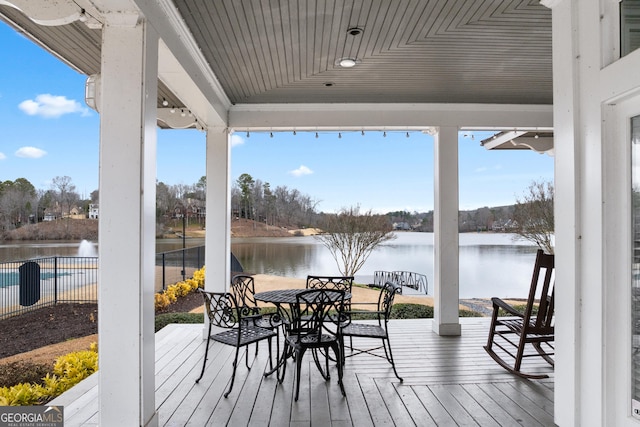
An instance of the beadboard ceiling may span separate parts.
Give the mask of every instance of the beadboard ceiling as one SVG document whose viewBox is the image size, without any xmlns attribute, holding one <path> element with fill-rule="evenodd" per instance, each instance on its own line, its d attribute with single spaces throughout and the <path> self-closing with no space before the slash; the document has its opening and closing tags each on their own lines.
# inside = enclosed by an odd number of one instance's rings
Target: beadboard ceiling
<svg viewBox="0 0 640 427">
<path fill-rule="evenodd" d="M 232 104 L 280 103 L 427 103 L 552 104 L 551 11 L 533 0 L 173 0 L 173 4 L 226 95 Z M 87 75 L 99 72 L 100 62 L 101 29 L 89 29 L 82 21 L 55 27 L 39 26 L 12 7 L 0 6 L 0 18 L 26 33 L 79 71 Z M 175 107 L 183 103 L 160 80 L 158 100 L 166 99 Z M 337 64 L 340 58 L 355 58 L 356 66 L 344 69 Z"/>
</svg>

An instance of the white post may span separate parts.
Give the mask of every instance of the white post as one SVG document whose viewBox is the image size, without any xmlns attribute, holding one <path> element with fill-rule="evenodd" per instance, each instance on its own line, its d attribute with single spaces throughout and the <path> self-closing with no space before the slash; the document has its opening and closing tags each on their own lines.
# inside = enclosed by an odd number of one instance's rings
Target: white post
<svg viewBox="0 0 640 427">
<path fill-rule="evenodd" d="M 108 14 L 102 31 L 101 96 L 100 150 L 99 287 L 99 424 L 103 426 L 157 426 L 155 407 L 154 277 L 155 261 L 155 233 L 156 121 L 158 38 L 149 25 L 135 16 L 126 24 L 120 15 L 112 22 Z"/>
<path fill-rule="evenodd" d="M 206 142 L 206 177 L 207 181 L 206 208 L 206 230 L 205 245 L 206 249 L 205 260 L 206 273 L 205 278 L 205 288 L 210 291 L 222 292 L 228 290 L 230 283 L 230 165 L 230 136 L 227 130 L 223 128 L 208 128 Z"/>
<path fill-rule="evenodd" d="M 459 321 L 459 267 L 458 206 L 458 129 L 454 127 L 440 127 L 434 138 L 434 171 L 435 175 L 434 233 L 434 310 L 433 331 L 440 335 L 457 336 L 461 334 L 461 327 Z"/>
</svg>

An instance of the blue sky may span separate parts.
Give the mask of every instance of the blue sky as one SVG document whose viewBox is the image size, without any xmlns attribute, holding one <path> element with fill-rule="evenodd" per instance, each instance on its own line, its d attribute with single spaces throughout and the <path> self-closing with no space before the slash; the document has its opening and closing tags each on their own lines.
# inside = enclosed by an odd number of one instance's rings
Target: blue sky
<svg viewBox="0 0 640 427">
<path fill-rule="evenodd" d="M 267 133 L 236 133 L 233 138 L 231 179 L 236 180 L 243 172 L 271 185 L 296 189 L 316 201 L 318 210 L 327 212 L 354 205 L 380 212 L 403 210 L 423 212 L 433 209 L 433 137 L 420 133 L 390 132 L 384 137 L 382 132 L 343 132 L 340 139 L 337 132 L 320 132 L 317 139 L 314 133 L 273 133 L 273 138 Z M 0 181 L 26 178 L 38 189 L 49 189 L 55 176 L 69 176 L 82 198 L 98 188 L 99 114 L 87 107 L 84 101 L 85 77 L 3 23 L 0 23 L 0 123 Z M 473 138 L 460 132 L 459 143 L 460 210 L 513 204 L 532 181 L 553 179 L 553 161 L 551 157 L 526 150 L 486 151 L 479 142 L 493 133 L 473 132 Z M 205 133 L 194 130 L 158 130 L 157 179 L 167 184 L 195 184 L 205 173 Z"/>
</svg>

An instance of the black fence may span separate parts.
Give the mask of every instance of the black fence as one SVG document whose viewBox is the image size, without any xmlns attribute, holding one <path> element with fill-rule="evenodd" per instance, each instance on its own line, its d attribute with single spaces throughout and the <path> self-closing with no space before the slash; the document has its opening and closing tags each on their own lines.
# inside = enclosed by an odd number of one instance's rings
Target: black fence
<svg viewBox="0 0 640 427">
<path fill-rule="evenodd" d="M 155 289 L 157 293 L 164 290 L 170 285 L 182 281 L 193 276 L 193 273 L 204 266 L 205 254 L 205 246 L 200 246 L 183 249 L 180 249 L 156 254 L 156 285 Z"/>
<path fill-rule="evenodd" d="M 0 320 L 15 315 L 58 303 L 78 303 L 97 302 L 98 292 L 98 257 L 47 257 L 42 258 L 4 263 L 0 263 Z M 156 254 L 155 292 L 164 291 L 168 286 L 192 277 L 194 272 L 204 267 L 205 253 L 205 246 L 200 246 Z M 242 266 L 232 253 L 231 256 L 231 272 L 243 272 Z"/>
<path fill-rule="evenodd" d="M 81 302 L 97 302 L 98 262 L 97 257 L 47 257 L 18 262 L 0 263 L 0 319 L 58 303 Z"/>
</svg>

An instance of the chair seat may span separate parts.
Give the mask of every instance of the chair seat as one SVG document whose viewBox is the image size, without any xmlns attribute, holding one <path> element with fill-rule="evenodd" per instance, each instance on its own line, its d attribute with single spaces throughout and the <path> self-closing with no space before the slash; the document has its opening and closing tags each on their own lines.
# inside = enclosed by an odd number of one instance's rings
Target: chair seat
<svg viewBox="0 0 640 427">
<path fill-rule="evenodd" d="M 384 328 L 378 325 L 368 324 L 364 324 L 352 323 L 342 329 L 342 334 L 346 336 L 360 337 L 379 338 L 383 339 L 387 337 L 387 334 Z"/>
<path fill-rule="evenodd" d="M 264 328 L 256 327 L 246 327 L 241 329 L 236 328 L 228 330 L 212 335 L 211 339 L 225 344 L 234 346 L 238 345 L 238 335 L 240 332 L 240 346 L 248 345 L 270 337 L 276 336 L 276 332 Z"/>
<path fill-rule="evenodd" d="M 519 318 L 509 318 L 505 319 L 499 319 L 497 323 L 506 327 L 514 333 L 518 334 L 522 333 L 523 329 L 523 319 Z M 554 331 L 554 327 L 546 328 L 535 328 L 534 318 L 529 323 L 529 327 L 527 333 L 528 336 L 549 336 L 553 340 Z"/>
<path fill-rule="evenodd" d="M 325 334 L 319 335 L 314 334 L 312 335 L 301 336 L 299 340 L 294 336 L 287 337 L 287 341 L 294 347 L 298 346 L 302 343 L 304 345 L 308 347 L 320 346 L 324 346 L 329 343 L 338 341 L 337 337 L 334 335 Z"/>
<path fill-rule="evenodd" d="M 261 328 L 268 329 L 273 329 L 278 327 L 283 324 L 283 320 L 276 320 L 273 316 L 269 315 L 262 315 L 262 316 L 254 320 L 254 325 Z"/>
</svg>

